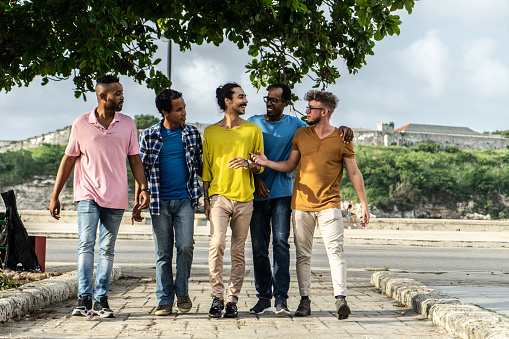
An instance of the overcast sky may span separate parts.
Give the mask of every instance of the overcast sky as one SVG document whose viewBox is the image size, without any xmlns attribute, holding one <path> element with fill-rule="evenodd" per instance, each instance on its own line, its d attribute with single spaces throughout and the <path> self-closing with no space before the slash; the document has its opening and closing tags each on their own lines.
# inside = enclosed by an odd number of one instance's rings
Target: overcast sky
<svg viewBox="0 0 509 339">
<path fill-rule="evenodd" d="M 345 125 L 355 128 L 376 129 L 376 122 L 394 122 L 396 128 L 413 123 L 468 127 L 479 132 L 509 129 L 509 0 L 423 0 L 417 1 L 412 15 L 402 12 L 401 35 L 386 38 L 375 46 L 375 55 L 367 57 L 367 64 L 356 75 L 349 75 L 340 59 L 336 62 L 342 71 L 342 76 L 335 85 L 327 88 L 340 98 L 340 103 L 331 121 L 334 126 Z M 266 91 L 256 92 L 250 84 L 244 65 L 251 59 L 245 50 L 237 50 L 233 44 L 225 44 L 220 47 L 211 45 L 195 46 L 191 52 L 180 53 L 174 48 L 172 68 L 173 88 L 183 92 L 187 104 L 188 122 L 215 123 L 222 117 L 215 101 L 215 87 L 231 81 L 239 83 L 247 93 L 249 102 L 245 117 L 266 112 L 262 99 Z M 89 93 L 87 102 L 74 98 L 72 81 L 52 82 L 45 86 L 40 86 L 40 79 L 36 79 L 28 88 L 17 88 L 8 93 L 0 92 L 0 117 L 3 128 L 0 140 L 21 140 L 56 130 L 72 124 L 77 116 L 93 109 L 96 104 L 95 96 Z M 122 112 L 133 117 L 138 114 L 149 114 L 160 116 L 155 107 L 153 92 L 125 77 L 120 77 L 124 88 L 125 103 Z M 162 71 L 166 72 L 166 44 L 162 43 L 157 56 L 163 59 L 160 65 Z M 294 91 L 301 98 L 313 83 L 306 82 L 297 86 Z M 300 101 L 295 106 L 303 111 L 307 103 Z"/>
</svg>

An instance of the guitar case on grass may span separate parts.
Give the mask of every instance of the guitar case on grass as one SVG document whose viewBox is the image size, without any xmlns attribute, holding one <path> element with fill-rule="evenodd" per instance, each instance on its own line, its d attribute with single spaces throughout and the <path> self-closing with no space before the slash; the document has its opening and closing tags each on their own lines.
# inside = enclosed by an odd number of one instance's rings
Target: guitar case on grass
<svg viewBox="0 0 509 339">
<path fill-rule="evenodd" d="M 41 271 L 41 267 L 38 261 L 36 253 L 21 219 L 18 213 L 14 191 L 10 190 L 1 194 L 6 207 L 5 225 L 8 231 L 6 253 L 4 267 L 12 270 L 23 271 Z"/>
</svg>

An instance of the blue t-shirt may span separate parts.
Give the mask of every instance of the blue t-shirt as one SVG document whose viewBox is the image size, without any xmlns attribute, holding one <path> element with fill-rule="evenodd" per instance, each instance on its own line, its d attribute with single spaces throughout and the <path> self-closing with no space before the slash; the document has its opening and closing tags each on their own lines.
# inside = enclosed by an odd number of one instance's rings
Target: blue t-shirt
<svg viewBox="0 0 509 339">
<path fill-rule="evenodd" d="M 187 187 L 187 183 L 189 178 L 189 171 L 187 167 L 185 155 L 184 144 L 182 140 L 182 131 L 180 127 L 173 129 L 168 129 L 162 125 L 161 132 L 163 140 L 163 144 L 159 154 L 160 186 L 160 198 L 164 200 L 172 200 L 188 198 L 190 197 Z"/>
<path fill-rule="evenodd" d="M 303 121 L 296 117 L 284 115 L 282 119 L 274 122 L 266 120 L 264 115 L 256 115 L 249 118 L 248 121 L 253 122 L 261 128 L 263 135 L 265 154 L 269 160 L 276 161 L 283 161 L 287 159 L 292 149 L 292 143 L 295 132 L 301 127 L 308 126 Z M 291 173 L 281 172 L 275 171 L 269 168 L 265 168 L 263 172 L 257 176 L 264 181 L 269 191 L 270 198 L 260 198 L 255 194 L 254 200 L 260 201 L 283 197 L 287 197 L 292 195 L 293 186 Z"/>
</svg>

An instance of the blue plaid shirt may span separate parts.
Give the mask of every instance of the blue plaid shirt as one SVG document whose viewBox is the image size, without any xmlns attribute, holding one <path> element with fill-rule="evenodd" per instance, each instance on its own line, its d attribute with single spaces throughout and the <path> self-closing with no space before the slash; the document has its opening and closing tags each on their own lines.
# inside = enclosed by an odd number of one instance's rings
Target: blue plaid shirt
<svg viewBox="0 0 509 339">
<path fill-rule="evenodd" d="M 163 139 L 161 133 L 162 121 L 145 130 L 140 135 L 140 155 L 148 182 L 150 190 L 150 213 L 156 215 L 160 215 L 160 185 L 159 162 L 158 156 L 163 145 Z M 184 148 L 187 166 L 189 171 L 189 179 L 187 183 L 187 189 L 192 200 L 192 206 L 198 206 L 198 200 L 202 194 L 198 181 L 198 169 L 203 163 L 202 156 L 203 152 L 201 135 L 196 127 L 184 124 L 180 126 L 182 133 L 182 140 L 184 144 Z"/>
</svg>

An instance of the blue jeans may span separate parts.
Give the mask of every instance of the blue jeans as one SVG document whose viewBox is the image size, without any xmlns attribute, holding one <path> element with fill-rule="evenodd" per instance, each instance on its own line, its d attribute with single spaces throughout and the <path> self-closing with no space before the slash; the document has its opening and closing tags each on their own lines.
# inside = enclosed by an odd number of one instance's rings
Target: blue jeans
<svg viewBox="0 0 509 339">
<path fill-rule="evenodd" d="M 255 201 L 250 226 L 253 257 L 255 282 L 255 287 L 258 293 L 256 297 L 270 299 L 274 296 L 281 296 L 288 299 L 288 294 L 290 279 L 289 269 L 290 259 L 290 246 L 288 240 L 290 232 L 291 207 L 291 197 L 284 197 L 261 201 Z M 269 245 L 271 230 L 273 241 L 273 255 L 274 271 L 272 276 L 271 269 L 271 265 L 269 257 Z"/>
<path fill-rule="evenodd" d="M 78 280 L 79 284 L 78 293 L 79 296 L 94 296 L 95 301 L 99 301 L 102 297 L 106 297 L 110 286 L 114 255 L 114 248 L 117 235 L 124 211 L 123 209 L 118 209 L 104 208 L 100 206 L 93 200 L 78 201 L 78 232 L 79 238 L 78 259 Z M 95 287 L 93 291 L 92 284 L 94 265 L 94 250 L 98 225 L 99 227 L 99 254 L 97 264 Z"/>
<path fill-rule="evenodd" d="M 156 257 L 156 296 L 158 301 L 158 305 L 173 305 L 175 293 L 180 296 L 184 296 L 188 295 L 188 283 L 193 259 L 194 241 L 194 209 L 190 198 L 174 200 L 160 200 L 160 215 L 152 215 L 153 237 L 154 237 Z M 173 279 L 172 266 L 173 248 L 174 242 L 176 249 L 176 273 L 175 282 Z"/>
</svg>

